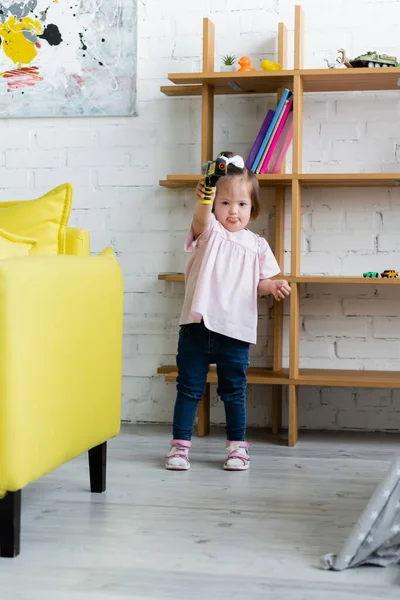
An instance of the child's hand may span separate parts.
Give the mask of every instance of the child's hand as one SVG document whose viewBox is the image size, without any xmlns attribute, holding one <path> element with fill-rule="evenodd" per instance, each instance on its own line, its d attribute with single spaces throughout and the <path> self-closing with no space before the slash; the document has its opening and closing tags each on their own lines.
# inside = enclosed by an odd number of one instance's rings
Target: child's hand
<svg viewBox="0 0 400 600">
<path fill-rule="evenodd" d="M 276 301 L 279 301 L 290 295 L 291 289 L 286 280 L 271 280 L 271 287 L 270 292 L 274 297 Z"/>
<path fill-rule="evenodd" d="M 200 201 L 205 198 L 205 188 L 204 179 L 201 179 L 197 185 L 195 194 L 198 200 L 200 200 Z M 216 187 L 210 189 L 212 189 L 211 203 L 213 204 L 214 202 L 215 197 L 216 193 Z"/>
</svg>

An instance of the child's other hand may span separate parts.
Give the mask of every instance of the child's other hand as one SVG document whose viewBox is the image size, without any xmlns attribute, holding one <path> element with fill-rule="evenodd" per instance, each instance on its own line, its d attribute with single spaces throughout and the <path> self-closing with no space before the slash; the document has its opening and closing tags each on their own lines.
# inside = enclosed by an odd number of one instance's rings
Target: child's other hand
<svg viewBox="0 0 400 600">
<path fill-rule="evenodd" d="M 197 185 L 195 193 L 196 197 L 200 200 L 205 198 L 205 188 L 204 179 L 201 179 Z M 216 193 L 216 187 L 215 187 L 213 188 L 212 189 L 212 195 L 211 200 L 213 204 L 215 202 L 214 201 Z"/>
<path fill-rule="evenodd" d="M 275 300 L 280 301 L 290 295 L 291 289 L 287 281 L 282 279 L 283 280 L 271 280 L 271 291 L 270 293 L 274 296 Z"/>
</svg>

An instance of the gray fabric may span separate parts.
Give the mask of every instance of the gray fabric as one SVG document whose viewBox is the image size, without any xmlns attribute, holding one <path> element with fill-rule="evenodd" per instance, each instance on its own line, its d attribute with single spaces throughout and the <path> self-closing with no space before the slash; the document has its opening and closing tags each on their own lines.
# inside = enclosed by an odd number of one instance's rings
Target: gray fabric
<svg viewBox="0 0 400 600">
<path fill-rule="evenodd" d="M 384 567 L 400 563 L 400 456 L 394 462 L 384 479 L 378 486 L 338 555 L 328 554 L 321 558 L 321 565 L 322 569 L 342 570 L 363 565 L 375 565 Z"/>
</svg>

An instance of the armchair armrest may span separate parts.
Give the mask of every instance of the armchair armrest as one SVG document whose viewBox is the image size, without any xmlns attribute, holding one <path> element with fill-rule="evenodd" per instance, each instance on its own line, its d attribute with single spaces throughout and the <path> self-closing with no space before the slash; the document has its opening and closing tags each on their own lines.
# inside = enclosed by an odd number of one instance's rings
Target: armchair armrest
<svg viewBox="0 0 400 600">
<path fill-rule="evenodd" d="M 89 232 L 83 229 L 79 228 L 74 228 L 68 227 L 65 231 L 65 253 L 68 255 L 79 255 L 86 256 L 90 254 L 90 237 Z"/>
<path fill-rule="evenodd" d="M 0 261 L 0 491 L 15 491 L 68 460 L 118 434 L 120 428 L 123 298 L 122 276 L 116 258 L 107 252 L 102 256 L 34 256 Z"/>
</svg>

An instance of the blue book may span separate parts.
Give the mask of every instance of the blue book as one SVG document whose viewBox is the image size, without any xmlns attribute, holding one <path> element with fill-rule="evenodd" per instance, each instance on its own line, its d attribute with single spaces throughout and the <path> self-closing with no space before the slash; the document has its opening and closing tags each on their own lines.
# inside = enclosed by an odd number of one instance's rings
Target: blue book
<svg viewBox="0 0 400 600">
<path fill-rule="evenodd" d="M 280 100 L 276 110 L 263 141 L 260 147 L 252 166 L 251 170 L 255 173 L 258 166 L 263 156 L 265 150 L 267 146 L 269 139 L 273 132 L 282 110 L 284 109 L 285 103 L 292 95 L 292 91 L 285 89 Z"/>
</svg>

